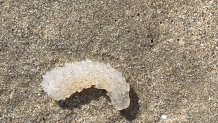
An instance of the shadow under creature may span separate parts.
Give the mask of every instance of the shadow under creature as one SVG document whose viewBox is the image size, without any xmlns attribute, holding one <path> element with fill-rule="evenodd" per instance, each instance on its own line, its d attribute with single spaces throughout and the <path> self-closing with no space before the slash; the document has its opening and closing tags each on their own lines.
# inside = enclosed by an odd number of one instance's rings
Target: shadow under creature
<svg viewBox="0 0 218 123">
<path fill-rule="evenodd" d="M 89 104 L 91 100 L 99 100 L 99 98 L 103 96 L 109 100 L 110 102 L 110 99 L 108 95 L 107 96 L 107 91 L 103 89 L 97 89 L 93 86 L 90 88 L 84 89 L 83 91 L 79 92 L 77 92 L 73 94 L 68 98 L 66 100 L 62 100 L 58 101 L 58 105 L 62 108 L 64 109 L 68 109 L 73 110 L 75 108 L 80 108 L 82 105 Z M 134 120 L 136 117 L 138 113 L 139 109 L 139 105 L 138 101 L 139 99 L 133 88 L 130 88 L 130 93 L 129 91 L 130 99 L 130 106 L 126 109 L 121 110 L 120 112 L 121 116 L 122 116 L 126 119 L 130 121 Z"/>
</svg>

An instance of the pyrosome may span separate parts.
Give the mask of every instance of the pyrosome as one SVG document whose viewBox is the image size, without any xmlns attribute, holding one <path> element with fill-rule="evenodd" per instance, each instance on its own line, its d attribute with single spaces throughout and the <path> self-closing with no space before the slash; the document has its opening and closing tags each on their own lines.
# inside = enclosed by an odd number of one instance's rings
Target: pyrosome
<svg viewBox="0 0 218 123">
<path fill-rule="evenodd" d="M 120 110 L 124 109 L 128 107 L 130 103 L 129 93 L 130 87 L 128 83 L 126 81 L 122 75 L 123 74 L 112 68 L 110 64 L 106 64 L 98 62 L 93 62 L 89 60 L 85 60 L 85 61 L 66 63 L 63 67 L 59 67 L 55 68 L 43 75 L 43 80 L 41 85 L 44 91 L 55 100 L 63 100 L 70 97 L 73 93 L 77 92 L 81 92 L 83 89 L 92 87 L 93 86 L 98 89 L 104 89 L 107 91 L 107 95 L 110 97 L 112 105 L 118 110 Z"/>
</svg>

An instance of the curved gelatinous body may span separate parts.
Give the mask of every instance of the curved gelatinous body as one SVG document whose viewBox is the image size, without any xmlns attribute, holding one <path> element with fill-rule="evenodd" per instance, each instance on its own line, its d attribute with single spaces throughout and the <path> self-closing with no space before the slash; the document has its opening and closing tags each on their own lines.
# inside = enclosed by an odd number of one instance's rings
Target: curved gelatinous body
<svg viewBox="0 0 218 123">
<path fill-rule="evenodd" d="M 128 82 L 127 84 L 125 79 L 120 72 L 119 72 L 110 66 L 112 65 L 97 62 L 93 62 L 89 60 L 84 61 L 70 63 L 66 63 L 64 67 L 59 67 L 52 70 L 46 73 L 43 77 L 42 86 L 45 92 L 49 95 L 56 100 L 66 99 L 66 98 L 70 97 L 73 93 L 82 91 L 84 88 L 88 88 L 94 85 L 95 87 L 96 88 L 101 89 L 105 89 L 111 100 L 112 105 L 118 110 L 120 110 L 124 109 L 128 107 L 130 103 L 129 92 L 130 88 Z"/>
</svg>

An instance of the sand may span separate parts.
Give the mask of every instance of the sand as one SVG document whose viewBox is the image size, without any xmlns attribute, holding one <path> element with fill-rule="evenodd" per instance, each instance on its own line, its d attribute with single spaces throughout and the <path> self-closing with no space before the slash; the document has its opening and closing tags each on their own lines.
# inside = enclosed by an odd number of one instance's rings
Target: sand
<svg viewBox="0 0 218 123">
<path fill-rule="evenodd" d="M 133 1 L 129 0 L 124 1 L 118 0 L 74 0 L 70 1 L 64 0 L 23 0 L 18 1 L 4 0 L 0 0 L 0 121 L 4 123 L 13 122 L 62 122 L 107 123 L 124 123 L 128 122 L 139 123 L 148 123 L 159 122 L 163 123 L 174 122 L 207 122 L 214 123 L 218 121 L 218 6 L 218 2 L 214 0 L 190 1 L 181 1 L 161 0 L 157 1 L 149 0 L 137 0 Z M 116 69 L 123 73 L 131 88 L 130 93 L 131 103 L 129 108 L 118 112 L 110 103 L 105 91 L 92 88 L 79 93 L 74 94 L 67 100 L 57 102 L 50 98 L 43 90 L 40 85 L 43 75 L 48 71 L 55 67 L 65 65 L 63 63 L 84 60 L 87 59 L 110 64 Z"/>
</svg>

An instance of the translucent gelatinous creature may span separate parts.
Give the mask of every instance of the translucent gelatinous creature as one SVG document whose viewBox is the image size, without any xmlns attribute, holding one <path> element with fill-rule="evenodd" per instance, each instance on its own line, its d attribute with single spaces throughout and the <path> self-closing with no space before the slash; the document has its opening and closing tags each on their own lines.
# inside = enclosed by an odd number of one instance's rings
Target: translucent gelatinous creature
<svg viewBox="0 0 218 123">
<path fill-rule="evenodd" d="M 126 79 L 121 75 L 123 74 L 112 68 L 110 64 L 106 64 L 97 62 L 93 62 L 89 60 L 85 60 L 80 62 L 66 63 L 64 67 L 58 67 L 46 73 L 43 77 L 42 86 L 45 92 L 49 95 L 56 100 L 66 99 L 66 98 L 70 97 L 73 93 L 82 91 L 83 89 L 88 88 L 94 85 L 95 87 L 96 88 L 101 89 L 105 89 L 111 100 L 112 105 L 118 110 L 120 110 L 124 109 L 128 107 L 130 103 L 129 93 L 130 87 L 128 83 L 126 83 Z"/>
</svg>

